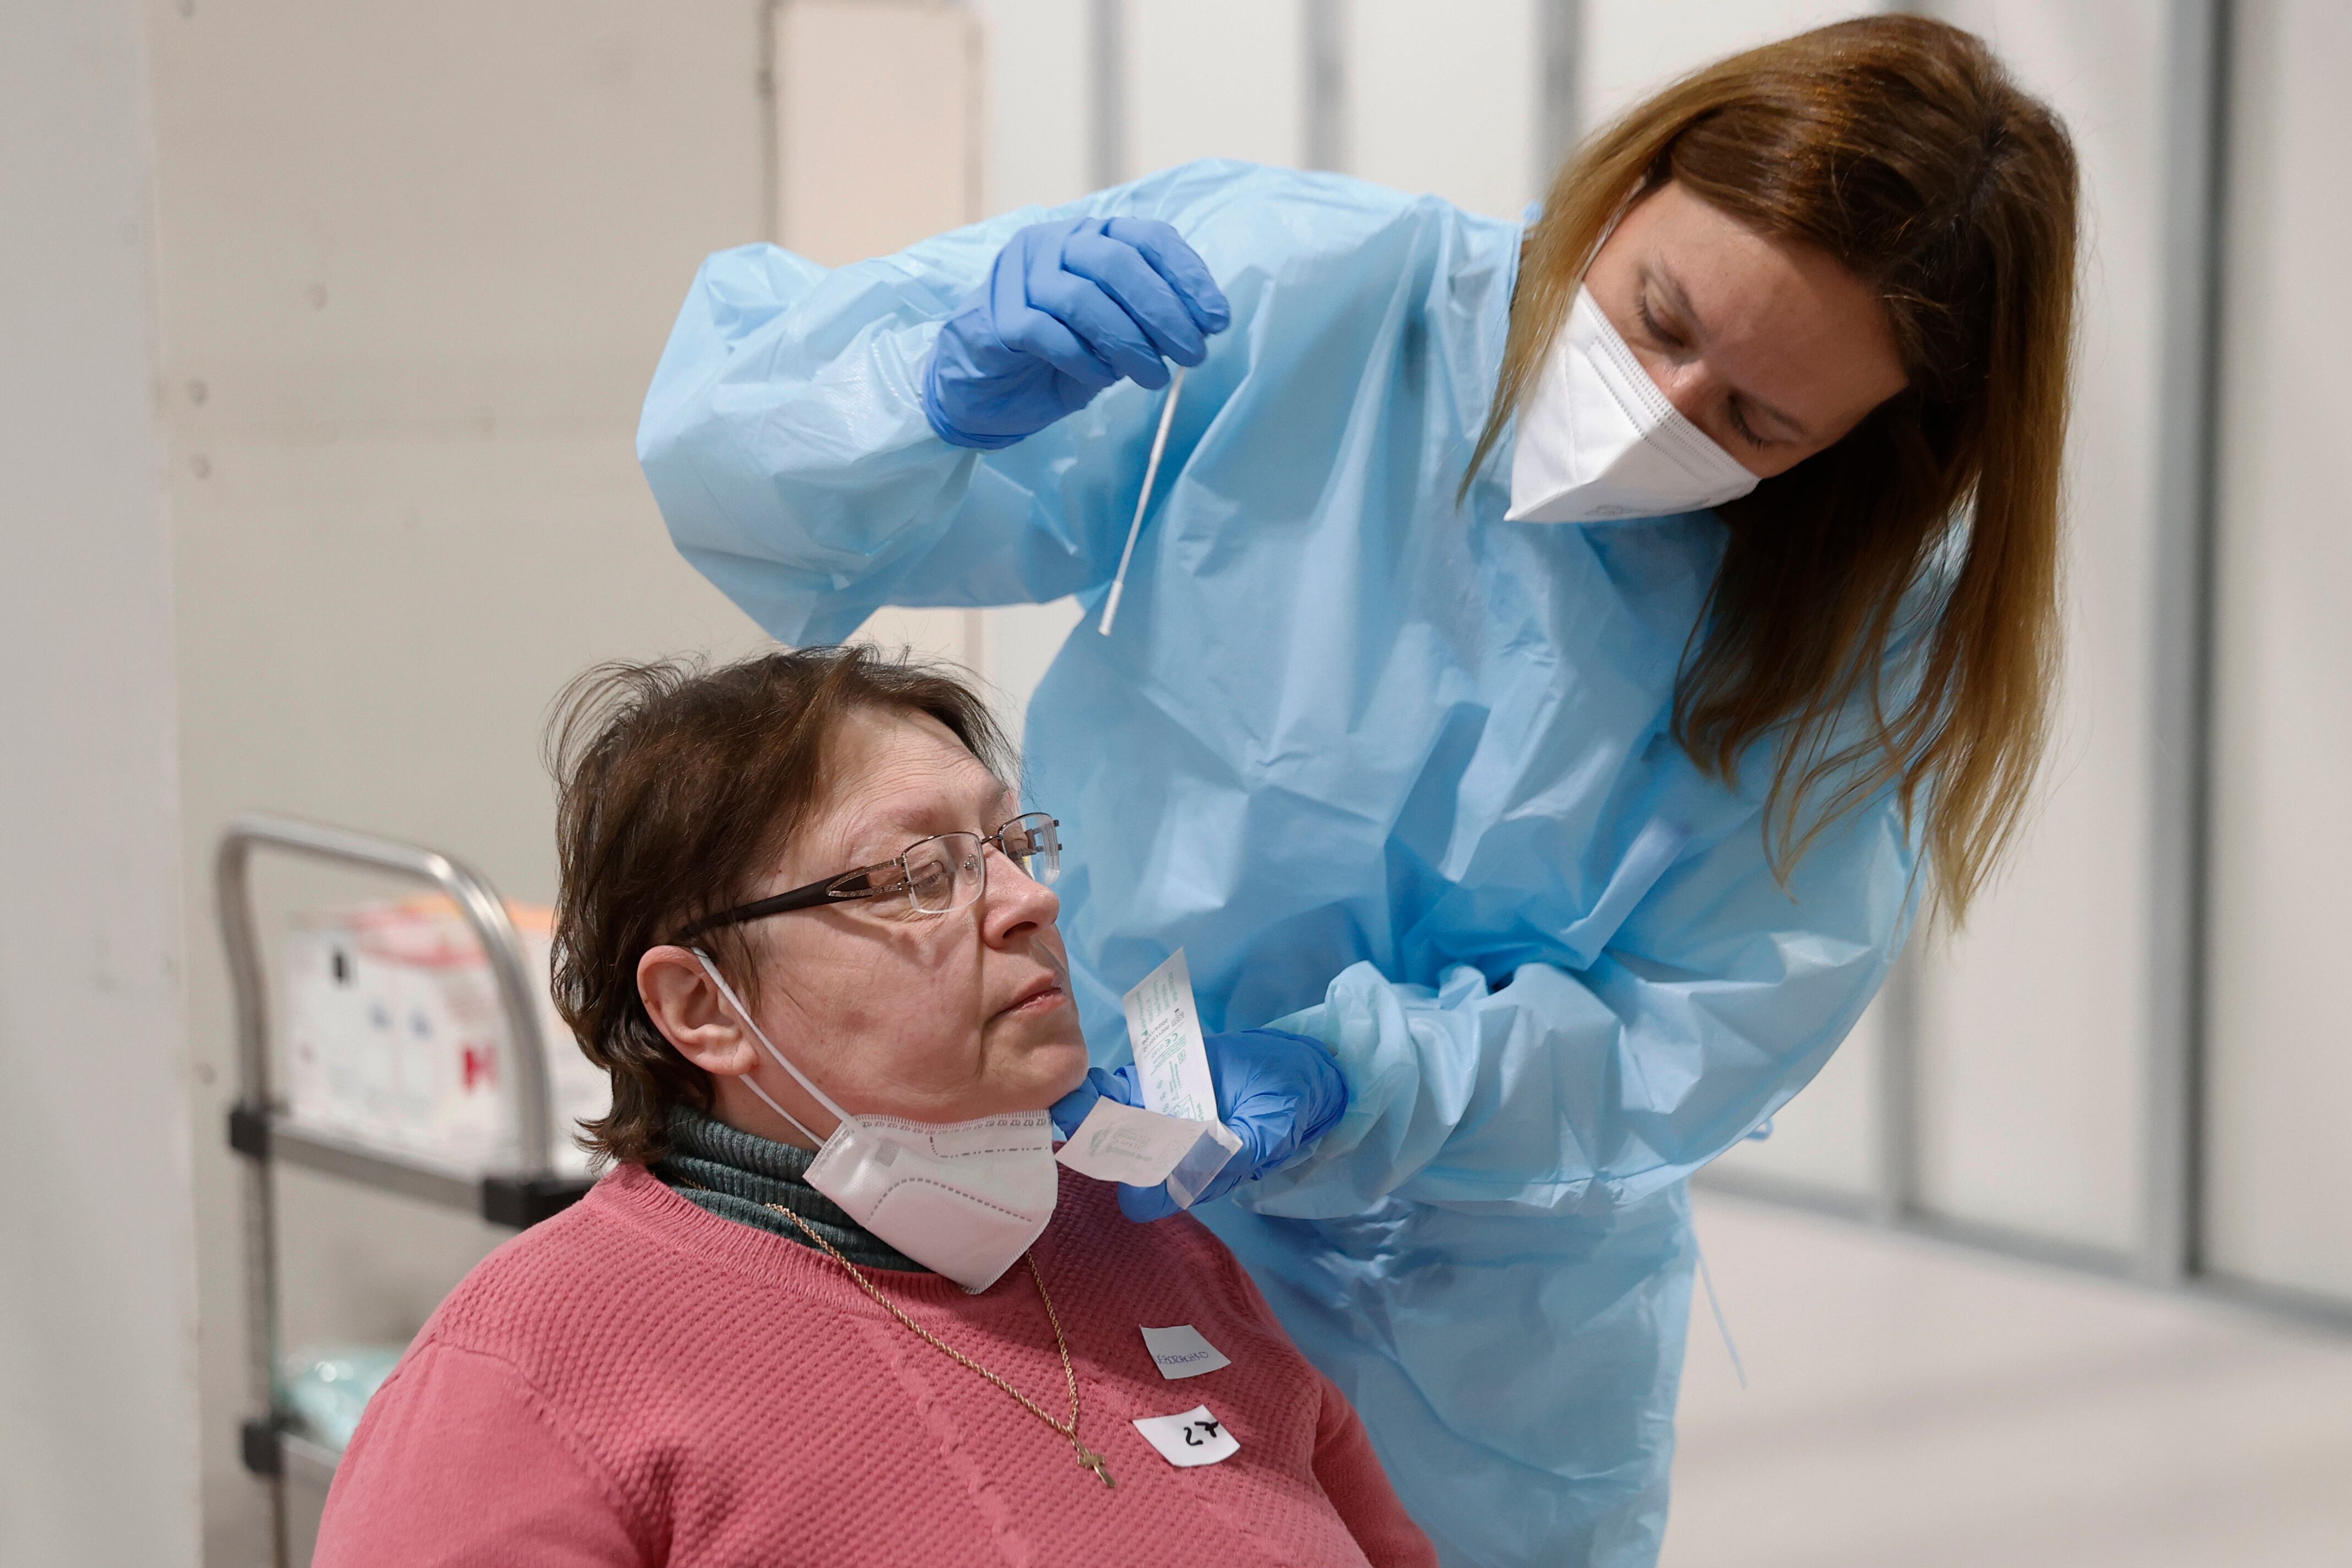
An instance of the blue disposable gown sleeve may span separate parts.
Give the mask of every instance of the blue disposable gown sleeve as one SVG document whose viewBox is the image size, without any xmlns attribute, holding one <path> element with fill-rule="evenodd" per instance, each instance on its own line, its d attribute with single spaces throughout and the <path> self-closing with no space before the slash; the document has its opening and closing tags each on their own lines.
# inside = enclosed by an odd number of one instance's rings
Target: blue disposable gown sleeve
<svg viewBox="0 0 2352 1568">
<path fill-rule="evenodd" d="M 703 263 L 668 341 L 641 414 L 640 462 L 681 553 L 777 638 L 794 646 L 841 641 L 878 607 L 1044 602 L 1107 584 L 1116 564 L 1162 395 L 1123 382 L 1063 421 L 998 453 L 951 447 L 933 432 L 921 407 L 922 374 L 941 324 L 983 281 L 992 258 L 1021 226 L 1060 217 L 1121 213 L 1165 219 L 1187 234 L 1224 282 L 1247 265 L 1235 252 L 1249 214 L 1297 196 L 1298 174 L 1210 162 L 1185 165 L 1051 211 L 1031 207 L 923 241 L 893 256 L 828 268 L 770 245 L 719 252 Z M 1211 340 L 1209 365 L 1192 374 L 1182 393 L 1187 420 L 1209 418 L 1248 353 L 1235 331 Z"/>
<path fill-rule="evenodd" d="M 1599 1215 L 1658 1192 L 1720 1154 L 1770 1116 L 1818 1072 L 1876 992 L 1912 918 L 1915 852 L 1899 807 L 1885 799 L 1834 824 L 1815 841 L 1785 884 L 1773 873 L 1755 822 L 1669 868 L 1588 968 L 1525 963 L 1497 984 L 1466 963 L 1442 973 L 1436 988 L 1390 982 L 1367 962 L 1351 965 L 1330 983 L 1324 1003 L 1276 1022 L 1321 1039 L 1337 1054 L 1352 1094 L 1347 1114 L 1310 1153 L 1236 1196 L 1264 1215 L 1327 1219 L 1357 1213 L 1386 1194 L 1460 1209 Z"/>
</svg>

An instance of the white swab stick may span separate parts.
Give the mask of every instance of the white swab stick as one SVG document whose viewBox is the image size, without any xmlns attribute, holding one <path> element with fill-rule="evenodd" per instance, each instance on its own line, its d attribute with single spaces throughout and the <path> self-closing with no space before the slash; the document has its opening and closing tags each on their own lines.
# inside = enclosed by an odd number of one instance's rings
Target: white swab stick
<svg viewBox="0 0 2352 1568">
<path fill-rule="evenodd" d="M 1098 627 L 1099 634 L 1107 637 L 1111 633 L 1139 531 L 1153 490 L 1186 370 L 1180 365 L 1174 369 L 1150 456 L 1137 508 Z"/>
</svg>

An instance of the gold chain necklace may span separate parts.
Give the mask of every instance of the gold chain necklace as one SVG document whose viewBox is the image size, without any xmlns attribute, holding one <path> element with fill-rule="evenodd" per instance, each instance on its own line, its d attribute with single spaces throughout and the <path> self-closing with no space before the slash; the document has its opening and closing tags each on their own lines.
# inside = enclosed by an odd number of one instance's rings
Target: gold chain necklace
<svg viewBox="0 0 2352 1568">
<path fill-rule="evenodd" d="M 1031 1254 L 1023 1256 L 1052 1325 L 1070 1398 L 1070 1413 L 1067 1422 L 1058 1421 L 1002 1377 L 941 1340 L 899 1309 L 858 1268 L 794 1211 L 780 1204 L 761 1205 L 785 1217 L 843 1268 L 853 1280 L 898 1321 L 943 1354 L 991 1383 L 1072 1444 L 1080 1466 L 1092 1471 L 1108 1489 L 1116 1486 L 1104 1457 L 1089 1448 L 1076 1435 L 1080 1414 L 1080 1394 L 1064 1334 L 1041 1274 Z M 711 1190 L 681 1175 L 679 1179 L 704 1191 Z"/>
</svg>

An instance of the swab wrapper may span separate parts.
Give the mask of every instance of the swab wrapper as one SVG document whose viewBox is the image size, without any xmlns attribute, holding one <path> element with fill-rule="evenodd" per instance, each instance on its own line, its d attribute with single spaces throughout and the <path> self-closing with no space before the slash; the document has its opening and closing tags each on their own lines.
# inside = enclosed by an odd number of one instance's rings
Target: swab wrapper
<svg viewBox="0 0 2352 1568">
<path fill-rule="evenodd" d="M 1218 1121 L 1172 1117 L 1102 1098 L 1055 1155 L 1059 1163 L 1089 1178 L 1144 1187 L 1164 1185 L 1180 1206 L 1189 1208 L 1241 1145 L 1238 1137 Z"/>
<path fill-rule="evenodd" d="M 1080 1173 L 1142 1187 L 1163 1184 L 1179 1207 L 1189 1208 L 1240 1148 L 1240 1140 L 1221 1121 L 1185 956 L 1181 949 L 1125 995 L 1124 1005 L 1145 1109 L 1101 1100 L 1057 1157 Z"/>
</svg>

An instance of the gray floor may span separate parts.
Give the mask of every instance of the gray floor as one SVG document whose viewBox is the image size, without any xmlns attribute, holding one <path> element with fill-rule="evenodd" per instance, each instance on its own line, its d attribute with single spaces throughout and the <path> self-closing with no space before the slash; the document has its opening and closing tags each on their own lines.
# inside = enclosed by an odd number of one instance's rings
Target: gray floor
<svg viewBox="0 0 2352 1568">
<path fill-rule="evenodd" d="M 2233 1308 L 2159 1294 L 1714 1194 L 1700 1196 L 1699 1233 L 1748 1377 L 1743 1392 L 1702 1293 L 1695 1305 L 1665 1568 L 2346 1568 L 2352 1563 L 2352 1338 L 2287 1325 Z"/>
</svg>

